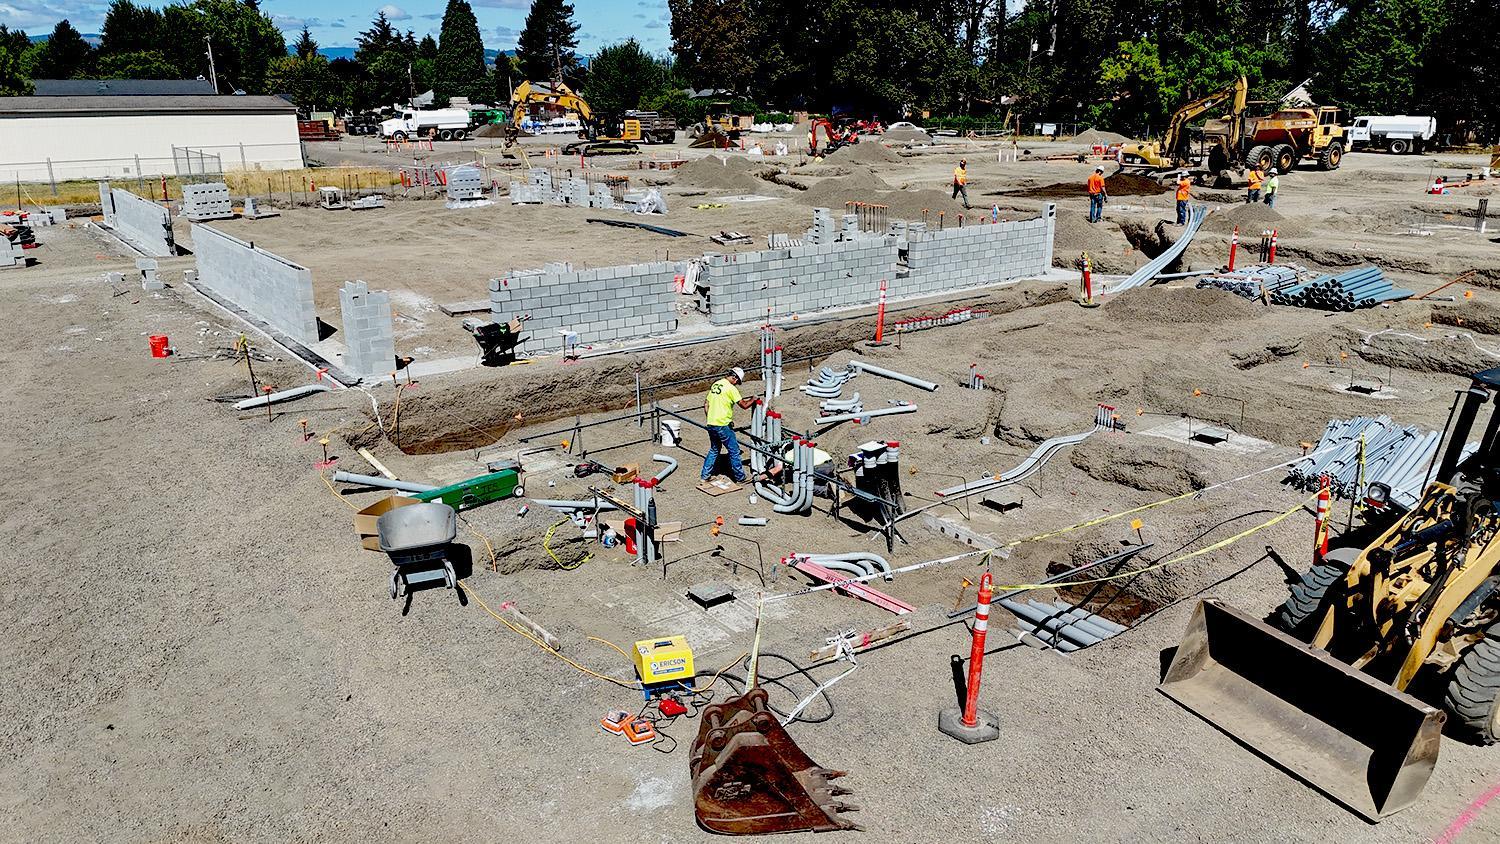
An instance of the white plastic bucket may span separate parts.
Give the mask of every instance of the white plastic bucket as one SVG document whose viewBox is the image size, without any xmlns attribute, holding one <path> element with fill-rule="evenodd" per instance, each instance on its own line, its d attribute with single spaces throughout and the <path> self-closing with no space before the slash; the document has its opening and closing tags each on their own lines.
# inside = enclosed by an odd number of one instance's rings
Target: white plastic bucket
<svg viewBox="0 0 1500 844">
<path fill-rule="evenodd" d="M 660 442 L 662 446 L 674 447 L 679 445 L 681 441 L 681 420 L 662 420 L 660 423 Z"/>
</svg>

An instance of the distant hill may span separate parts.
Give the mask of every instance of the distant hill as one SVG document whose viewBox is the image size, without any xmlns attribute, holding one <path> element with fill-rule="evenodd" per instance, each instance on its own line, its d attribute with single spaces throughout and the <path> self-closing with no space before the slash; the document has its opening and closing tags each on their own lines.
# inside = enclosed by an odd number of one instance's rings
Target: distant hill
<svg viewBox="0 0 1500 844">
<path fill-rule="evenodd" d="M 81 37 L 91 46 L 97 48 L 102 42 L 102 35 L 97 33 L 81 33 Z M 50 33 L 45 34 L 29 36 L 30 41 L 34 43 L 48 40 Z"/>
<path fill-rule="evenodd" d="M 318 52 L 330 60 L 341 58 L 348 59 L 353 59 L 357 50 L 355 47 L 344 47 L 335 46 L 331 47 L 320 47 Z M 512 49 L 503 51 L 485 48 L 485 59 L 487 64 L 493 64 L 497 55 L 503 52 L 509 55 L 514 55 L 516 51 Z"/>
</svg>

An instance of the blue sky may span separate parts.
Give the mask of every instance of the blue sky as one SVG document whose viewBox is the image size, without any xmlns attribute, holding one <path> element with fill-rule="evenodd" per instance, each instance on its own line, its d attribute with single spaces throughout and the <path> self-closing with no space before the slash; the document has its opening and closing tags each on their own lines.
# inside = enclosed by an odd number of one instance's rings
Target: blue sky
<svg viewBox="0 0 1500 844">
<path fill-rule="evenodd" d="M 261 7 L 292 40 L 305 23 L 322 47 L 353 46 L 357 35 L 382 7 L 399 28 L 413 30 L 419 38 L 429 32 L 437 37 L 446 0 L 392 0 L 382 3 L 365 0 L 261 0 Z M 651 52 L 666 52 L 670 43 L 666 0 L 573 0 L 579 29 L 580 52 L 591 53 L 605 45 L 633 37 Z M 0 22 L 35 35 L 47 33 L 58 20 L 66 17 L 82 33 L 98 32 L 108 3 L 95 0 L 0 0 Z M 470 0 L 479 23 L 486 48 L 513 49 L 531 0 Z"/>
</svg>

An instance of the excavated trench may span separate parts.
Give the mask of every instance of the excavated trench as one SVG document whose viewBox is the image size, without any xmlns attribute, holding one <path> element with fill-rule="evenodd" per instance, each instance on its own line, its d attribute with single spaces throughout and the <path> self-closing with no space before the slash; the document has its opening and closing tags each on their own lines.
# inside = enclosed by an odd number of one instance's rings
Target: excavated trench
<svg viewBox="0 0 1500 844">
<path fill-rule="evenodd" d="M 758 379 L 758 332 L 750 330 L 730 338 L 683 347 L 587 359 L 559 367 L 550 362 L 472 373 L 464 383 L 424 384 L 419 391 L 402 391 L 397 409 L 395 400 L 385 402 L 379 412 L 393 444 L 407 454 L 432 454 L 489 446 L 515 429 L 575 416 L 634 408 L 637 371 L 641 376 L 643 405 L 691 395 L 695 403 L 708 382 L 734 366 L 744 367 L 751 381 Z M 814 361 L 864 342 L 871 337 L 873 316 L 861 316 L 800 327 L 782 327 L 777 334 L 787 359 L 814 356 Z M 972 295 L 899 312 L 904 317 L 948 312 L 956 299 L 996 314 L 1056 302 L 1069 296 L 1065 285 L 1030 285 L 997 291 L 975 291 Z M 790 386 L 805 378 L 806 362 L 786 363 L 786 381 Z M 350 436 L 352 446 L 370 445 L 381 437 L 378 427 Z M 687 382 L 653 390 L 652 385 Z"/>
</svg>

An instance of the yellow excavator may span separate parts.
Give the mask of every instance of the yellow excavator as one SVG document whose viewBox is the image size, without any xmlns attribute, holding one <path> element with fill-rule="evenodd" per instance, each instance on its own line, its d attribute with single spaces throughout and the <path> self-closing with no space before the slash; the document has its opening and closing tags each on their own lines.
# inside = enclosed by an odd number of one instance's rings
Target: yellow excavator
<svg viewBox="0 0 1500 844">
<path fill-rule="evenodd" d="M 568 154 L 634 153 L 638 151 L 637 143 L 670 143 L 675 139 L 676 125 L 670 117 L 653 112 L 627 111 L 622 119 L 611 121 L 597 115 L 591 105 L 564 83 L 559 82 L 549 88 L 536 87 L 529 81 L 524 81 L 513 90 L 510 102 L 512 126 L 518 127 L 530 117 L 534 107 L 541 106 L 560 111 L 570 111 L 577 114 L 582 128 L 579 134 L 583 142 L 568 145 L 563 151 Z"/>
<path fill-rule="evenodd" d="M 1233 153 L 1239 142 L 1239 129 L 1247 105 L 1248 83 L 1246 77 L 1241 76 L 1231 85 L 1219 91 L 1184 105 L 1172 115 L 1167 129 L 1161 140 L 1123 145 L 1123 161 L 1126 168 L 1140 168 L 1150 170 L 1168 170 L 1182 168 L 1203 168 L 1216 173 L 1237 157 Z M 1210 147 L 1207 151 L 1195 151 L 1189 127 L 1190 122 L 1227 103 L 1228 110 L 1224 117 L 1213 123 L 1220 128 L 1216 132 L 1205 131 L 1206 145 Z"/>
<path fill-rule="evenodd" d="M 1257 752 L 1374 822 L 1415 802 L 1434 768 L 1445 723 L 1452 736 L 1483 745 L 1500 739 L 1500 451 L 1500 367 L 1477 373 L 1455 399 L 1431 483 L 1415 506 L 1397 517 L 1366 524 L 1370 541 L 1331 551 L 1292 587 L 1289 599 L 1266 620 L 1256 619 L 1215 598 L 1199 603 L 1159 691 Z M 1386 486 L 1369 483 L 1365 503 L 1376 510 L 1397 510 Z M 1490 415 L 1476 449 L 1467 441 L 1477 417 L 1488 404 Z"/>
</svg>

